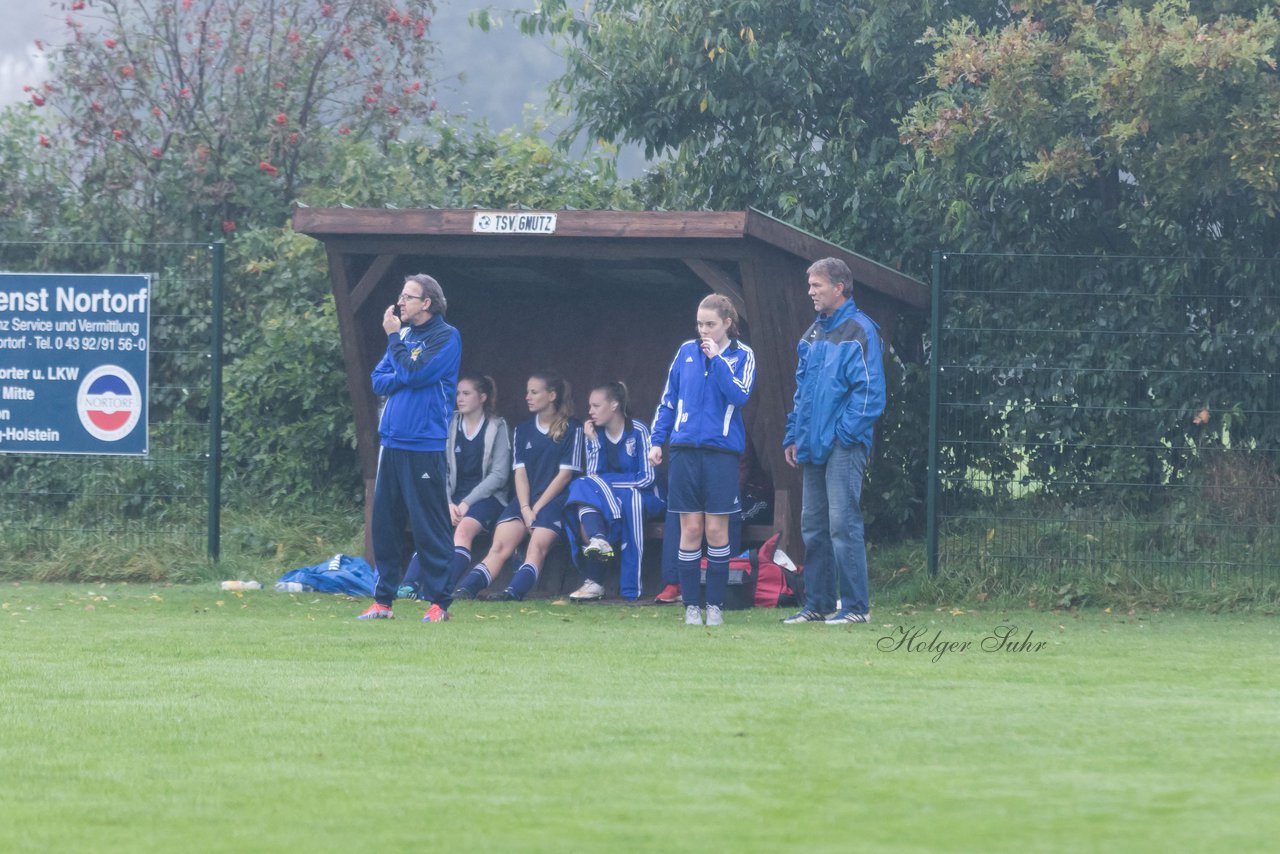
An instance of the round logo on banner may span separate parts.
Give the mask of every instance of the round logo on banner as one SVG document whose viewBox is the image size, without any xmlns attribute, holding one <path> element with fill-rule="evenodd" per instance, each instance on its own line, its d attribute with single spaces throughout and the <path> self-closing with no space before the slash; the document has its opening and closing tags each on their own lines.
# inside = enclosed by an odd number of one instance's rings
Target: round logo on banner
<svg viewBox="0 0 1280 854">
<path fill-rule="evenodd" d="M 89 372 L 81 383 L 77 396 L 77 410 L 82 424 L 89 434 L 102 441 L 114 441 L 122 439 L 131 433 L 140 419 L 143 405 L 141 392 L 133 376 L 123 368 L 111 365 L 103 365 Z"/>
</svg>

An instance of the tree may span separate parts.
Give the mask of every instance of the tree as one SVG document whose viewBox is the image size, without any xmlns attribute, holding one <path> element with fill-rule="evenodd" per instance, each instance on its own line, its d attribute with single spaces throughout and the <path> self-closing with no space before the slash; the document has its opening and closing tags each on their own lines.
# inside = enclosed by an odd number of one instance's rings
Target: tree
<svg viewBox="0 0 1280 854">
<path fill-rule="evenodd" d="M 148 240 L 204 240 L 256 222 L 282 223 L 301 188 L 323 175 L 329 150 L 339 137 L 366 138 L 386 144 L 404 129 L 424 122 L 436 107 L 429 78 L 433 51 L 427 35 L 434 8 L 432 0 L 191 0 L 153 4 L 144 0 L 75 0 L 67 16 L 68 43 L 51 49 L 52 80 L 30 89 L 31 106 L 52 115 L 32 143 L 43 156 L 39 160 L 58 173 L 64 196 L 58 200 L 61 227 L 81 238 Z"/>
<path fill-rule="evenodd" d="M 1037 0 L 1006 25 L 987 29 L 970 19 L 957 20 L 926 37 L 935 51 L 927 73 L 936 90 L 911 109 L 902 125 L 903 138 L 918 154 L 906 195 L 922 218 L 943 210 L 948 246 L 978 250 L 1101 251 L 1156 254 L 1273 255 L 1280 251 L 1280 187 L 1276 173 L 1280 163 L 1280 83 L 1276 63 L 1280 24 L 1271 2 L 1192 3 L 1185 0 L 1097 5 L 1059 0 Z"/>
<path fill-rule="evenodd" d="M 555 32 L 567 42 L 568 71 L 559 81 L 560 96 L 571 103 L 581 128 L 607 140 L 642 144 L 650 156 L 670 156 L 649 181 L 647 202 L 663 206 L 729 208 L 757 206 L 791 223 L 917 273 L 927 270 L 929 235 L 908 231 L 896 205 L 902 177 L 911 166 L 910 152 L 899 141 L 898 121 L 925 90 L 922 76 L 932 48 L 918 40 L 924 32 L 966 12 L 989 24 L 1008 19 L 999 3 L 896 0 L 865 4 L 812 0 L 796 4 L 759 0 L 601 0 L 577 12 L 567 0 L 548 0 L 520 22 L 527 32 Z"/>
<path fill-rule="evenodd" d="M 952 266 L 967 283 L 948 296 L 950 353 L 966 352 L 972 365 L 951 386 L 954 401 L 988 416 L 980 428 L 996 441 L 972 442 L 953 462 L 954 482 L 963 484 L 973 470 L 1010 475 L 1019 464 L 1035 481 L 1055 483 L 1046 497 L 1147 501 L 1165 493 L 1150 487 L 1181 482 L 1206 463 L 1205 448 L 1256 449 L 1271 461 L 1247 459 L 1241 467 L 1267 470 L 1280 441 L 1275 413 L 1275 373 L 1280 367 L 1280 311 L 1274 290 L 1280 241 L 1277 135 L 1280 131 L 1280 21 L 1271 2 L 1157 2 L 1105 4 L 1036 0 L 1003 27 L 984 28 L 969 19 L 954 22 L 926 39 L 936 50 L 928 75 L 936 90 L 912 109 L 903 122 L 903 138 L 915 149 L 917 162 L 903 194 L 904 208 L 920 219 L 942 217 L 948 247 L 976 252 L 1120 254 L 1143 257 L 1108 259 L 957 258 Z M 1211 429 L 1197 413 L 1215 413 Z M 987 288 L 1001 296 L 973 295 Z"/>
</svg>

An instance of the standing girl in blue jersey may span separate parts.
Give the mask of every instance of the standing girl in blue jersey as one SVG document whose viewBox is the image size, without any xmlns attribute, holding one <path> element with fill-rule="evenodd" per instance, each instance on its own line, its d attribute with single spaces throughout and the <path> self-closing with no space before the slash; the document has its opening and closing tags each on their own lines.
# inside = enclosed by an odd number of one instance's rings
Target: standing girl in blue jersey
<svg viewBox="0 0 1280 854">
<path fill-rule="evenodd" d="M 645 520 L 665 511 L 665 502 L 659 497 L 654 469 L 649 457 L 651 446 L 648 429 L 642 422 L 630 420 L 628 388 L 621 382 L 613 381 L 595 387 L 589 396 L 588 421 L 584 426 L 586 445 L 586 469 L 583 477 L 574 480 L 569 487 L 566 525 L 572 552 L 585 581 L 569 598 L 576 602 L 603 598 L 606 560 L 619 556 L 620 594 L 632 601 L 640 596 Z"/>
<path fill-rule="evenodd" d="M 563 518 L 568 484 L 582 468 L 583 437 L 581 423 L 572 417 L 569 383 L 553 371 L 532 374 L 527 383 L 526 403 L 533 416 L 515 427 L 513 442 L 513 481 L 515 496 L 500 513 L 489 553 L 459 581 L 454 591 L 455 598 L 472 598 L 491 583 L 511 555 L 529 537 L 524 560 L 505 591 L 494 598 L 520 601 L 534 586 L 547 555 L 563 531 Z"/>
<path fill-rule="evenodd" d="M 687 624 L 702 625 L 702 614 L 699 605 L 700 573 L 704 539 L 706 544 L 706 625 L 722 625 L 730 556 L 729 515 L 739 511 L 739 458 L 745 447 L 745 430 L 740 410 L 748 401 L 754 381 L 755 363 L 753 350 L 738 340 L 738 316 L 729 298 L 715 293 L 703 299 L 697 311 L 698 339 L 682 343 L 670 367 L 668 377 L 654 420 L 650 460 L 656 465 L 662 463 L 662 445 L 670 441 L 668 508 L 680 516 L 681 529 L 678 568 Z"/>
</svg>

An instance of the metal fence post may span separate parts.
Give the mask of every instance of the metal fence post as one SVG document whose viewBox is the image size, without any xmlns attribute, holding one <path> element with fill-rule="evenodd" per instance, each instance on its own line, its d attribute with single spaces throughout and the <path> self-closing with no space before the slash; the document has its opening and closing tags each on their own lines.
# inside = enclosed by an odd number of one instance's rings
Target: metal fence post
<svg viewBox="0 0 1280 854">
<path fill-rule="evenodd" d="M 210 245 L 212 266 L 212 307 L 210 352 L 209 449 L 208 494 L 208 555 L 214 562 L 219 558 L 220 546 L 221 439 L 222 425 L 222 367 L 224 266 L 225 242 L 216 242 Z"/>
<path fill-rule="evenodd" d="M 942 252 L 935 249 L 932 253 L 929 402 L 928 451 L 926 507 L 927 523 L 927 550 L 928 572 L 931 577 L 936 576 L 938 568 L 938 526 L 937 513 L 939 466 L 939 389 L 941 330 Z"/>
</svg>

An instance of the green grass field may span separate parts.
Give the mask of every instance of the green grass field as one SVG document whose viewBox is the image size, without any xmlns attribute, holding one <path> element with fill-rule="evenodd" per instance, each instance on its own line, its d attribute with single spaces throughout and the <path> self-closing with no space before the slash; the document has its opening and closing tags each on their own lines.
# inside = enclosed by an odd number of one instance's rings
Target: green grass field
<svg viewBox="0 0 1280 854">
<path fill-rule="evenodd" d="M 518 604 L 459 603 L 447 625 L 420 624 L 421 608 L 404 605 L 393 622 L 356 622 L 365 603 L 338 597 L 136 585 L 72 586 L 22 583 L 0 587 L 0 851 L 688 850 L 1098 851 L 1271 849 L 1280 833 L 1280 620 L 1266 615 L 939 610 L 881 606 L 868 627 L 780 626 L 776 612 L 731 613 L 723 629 L 686 628 L 678 608 L 572 605 L 547 600 Z M 983 651 L 1000 626 L 1017 626 L 1006 645 L 1031 640 L 1022 650 Z"/>
</svg>

